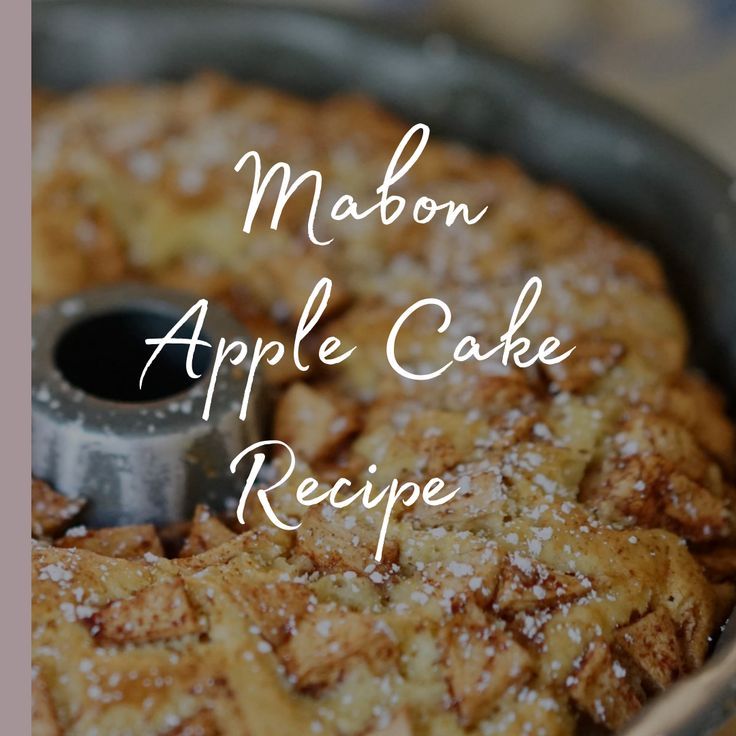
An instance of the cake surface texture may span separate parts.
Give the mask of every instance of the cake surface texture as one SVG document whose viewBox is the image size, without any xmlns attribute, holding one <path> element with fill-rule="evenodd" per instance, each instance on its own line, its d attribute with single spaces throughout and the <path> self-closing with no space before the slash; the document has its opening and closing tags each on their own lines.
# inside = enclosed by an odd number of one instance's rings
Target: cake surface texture
<svg viewBox="0 0 736 736">
<path fill-rule="evenodd" d="M 372 204 L 390 157 L 410 125 L 361 97 L 341 96 L 316 103 L 207 73 L 180 84 L 97 88 L 59 97 L 37 92 L 33 118 L 33 300 L 39 306 L 91 286 L 134 279 L 185 289 L 223 304 L 254 334 L 289 344 L 305 301 L 319 278 L 329 276 L 334 288 L 320 331 L 357 347 L 354 359 L 302 373 L 289 359 L 267 367 L 264 376 L 275 398 L 272 435 L 294 448 L 298 477 L 362 479 L 375 462 L 374 484 L 441 477 L 461 492 L 443 507 L 416 505 L 394 511 L 380 563 L 373 558 L 383 509 L 301 507 L 287 491 L 271 496 L 281 516 L 302 521 L 294 533 L 274 529 L 258 504 L 249 504 L 245 529 L 229 515 L 198 507 L 192 520 L 172 530 L 143 525 L 96 530 L 73 525 L 82 505 L 33 480 L 33 735 L 160 736 L 560 736 L 621 729 L 649 699 L 704 663 L 711 639 L 734 605 L 736 549 L 733 519 L 734 432 L 717 391 L 686 366 L 687 332 L 655 256 L 597 218 L 564 189 L 534 182 L 514 162 L 435 137 L 395 190 L 410 201 L 424 195 L 490 209 L 478 224 L 417 223 L 407 216 L 387 227 L 376 218 L 336 223 L 325 215 L 342 192 Z M 397 315 L 418 299 L 440 297 L 453 311 L 451 328 L 439 334 L 437 313 L 418 314 L 396 348 L 405 366 L 440 366 L 465 334 L 492 345 L 504 331 L 521 286 L 533 275 L 543 279 L 542 297 L 522 332 L 534 342 L 554 334 L 576 350 L 562 364 L 524 369 L 471 361 L 457 364 L 432 382 L 408 382 L 386 367 L 385 342 Z M 276 187 L 269 189 L 250 235 L 241 231 L 252 179 L 232 167 L 250 149 L 258 150 L 266 167 L 283 160 L 296 172 L 317 169 L 325 176 L 324 203 L 314 228 L 335 241 L 321 248 L 309 242 L 305 226 L 310 200 L 300 192 L 288 203 L 277 230 L 269 228 Z"/>
</svg>

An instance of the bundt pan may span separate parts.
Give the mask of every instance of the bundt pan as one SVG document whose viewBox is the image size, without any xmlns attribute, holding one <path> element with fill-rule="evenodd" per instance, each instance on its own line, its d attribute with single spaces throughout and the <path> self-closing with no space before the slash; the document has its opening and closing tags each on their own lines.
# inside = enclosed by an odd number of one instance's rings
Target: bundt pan
<svg viewBox="0 0 736 736">
<path fill-rule="evenodd" d="M 550 69 L 538 68 L 487 50 L 479 51 L 451 39 L 398 36 L 374 25 L 270 6 L 243 6 L 210 1 L 202 2 L 53 2 L 33 6 L 33 74 L 36 85 L 62 90 L 113 82 L 184 78 L 206 67 L 311 96 L 323 96 L 345 90 L 365 92 L 409 119 L 429 123 L 435 135 L 447 135 L 483 149 L 504 151 L 519 160 L 537 177 L 566 184 L 599 213 L 654 249 L 664 264 L 674 292 L 690 321 L 693 363 L 704 369 L 728 394 L 732 412 L 736 407 L 736 186 L 733 179 L 686 144 L 628 110 Z M 627 736 L 704 736 L 736 716 L 736 634 L 733 623 L 723 632 L 708 666 L 654 701 L 627 731 Z"/>
</svg>

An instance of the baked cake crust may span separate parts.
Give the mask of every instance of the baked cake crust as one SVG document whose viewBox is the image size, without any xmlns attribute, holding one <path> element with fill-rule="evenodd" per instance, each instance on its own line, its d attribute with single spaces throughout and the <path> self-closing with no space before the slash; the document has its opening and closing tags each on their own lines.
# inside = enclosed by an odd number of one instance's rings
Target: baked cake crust
<svg viewBox="0 0 736 736">
<path fill-rule="evenodd" d="M 39 94 L 34 107 L 33 202 L 33 294 L 36 305 L 93 285 L 132 277 L 184 288 L 225 303 L 253 334 L 289 342 L 292 326 L 316 280 L 327 274 L 334 282 L 331 310 L 323 329 L 360 348 L 361 358 L 305 375 L 284 361 L 264 374 L 278 397 L 273 436 L 288 441 L 298 455 L 300 476 L 359 478 L 374 461 L 377 481 L 445 477 L 463 490 L 444 507 L 415 506 L 392 518 L 381 564 L 372 559 L 381 514 L 297 506 L 288 495 L 275 497 L 282 513 L 302 518 L 295 534 L 274 530 L 257 505 L 249 508 L 247 530 L 200 507 L 191 523 L 173 530 L 68 528 L 81 508 L 38 481 L 33 483 L 33 734 L 284 735 L 305 733 L 386 736 L 516 735 L 565 736 L 593 722 L 617 730 L 654 694 L 704 662 L 710 637 L 735 601 L 736 553 L 733 520 L 734 433 L 715 390 L 685 367 L 686 332 L 655 258 L 588 212 L 575 198 L 557 187 L 537 184 L 509 161 L 434 139 L 400 189 L 407 198 L 420 193 L 490 209 L 476 226 L 418 225 L 407 218 L 394 224 L 318 222 L 336 241 L 323 249 L 309 244 L 303 227 L 307 201 L 291 201 L 276 232 L 263 215 L 248 237 L 241 232 L 248 182 L 232 166 L 246 150 L 257 149 L 267 165 L 280 161 L 322 171 L 333 195 L 347 191 L 372 203 L 386 163 L 408 126 L 367 100 L 347 96 L 311 102 L 204 74 L 180 85 L 94 89 L 60 98 Z M 385 367 L 385 339 L 398 313 L 417 299 L 438 295 L 453 308 L 454 328 L 440 336 L 432 319 L 420 320 L 399 347 L 404 361 L 437 366 L 460 335 L 494 336 L 502 333 L 519 289 L 531 274 L 543 277 L 544 294 L 524 332 L 531 338 L 555 333 L 577 350 L 561 365 L 522 370 L 463 363 L 429 385 L 408 385 Z"/>
</svg>

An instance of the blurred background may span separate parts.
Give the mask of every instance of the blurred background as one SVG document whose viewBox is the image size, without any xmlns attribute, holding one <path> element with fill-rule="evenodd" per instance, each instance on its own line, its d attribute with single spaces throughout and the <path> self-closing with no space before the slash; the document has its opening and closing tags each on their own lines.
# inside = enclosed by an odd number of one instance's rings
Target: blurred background
<svg viewBox="0 0 736 736">
<path fill-rule="evenodd" d="M 423 31 L 445 31 L 489 43 L 521 56 L 551 62 L 587 79 L 593 85 L 628 102 L 696 144 L 718 162 L 736 173 L 736 0 L 525 0 L 521 3 L 510 0 L 291 0 L 294 4 L 326 8 L 336 11 L 390 20 L 393 25 L 404 25 Z"/>
<path fill-rule="evenodd" d="M 484 43 L 491 43 L 518 56 L 554 64 L 585 78 L 588 82 L 634 106 L 697 145 L 719 163 L 736 173 L 736 0 L 500 0 L 279 0 L 279 4 L 312 7 L 371 19 L 424 32 L 447 32 Z"/>
</svg>

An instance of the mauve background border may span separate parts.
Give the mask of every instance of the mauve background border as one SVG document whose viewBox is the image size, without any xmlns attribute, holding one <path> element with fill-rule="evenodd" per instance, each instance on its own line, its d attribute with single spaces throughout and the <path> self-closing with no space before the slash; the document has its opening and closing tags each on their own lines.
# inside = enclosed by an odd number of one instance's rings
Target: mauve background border
<svg viewBox="0 0 736 736">
<path fill-rule="evenodd" d="M 4 562 L 2 572 L 2 594 L 5 602 L 0 625 L 0 674 L 2 678 L 2 733 L 18 735 L 30 733 L 31 698 L 30 653 L 30 561 L 28 533 L 30 512 L 28 493 L 31 440 L 30 392 L 31 288 L 30 250 L 31 60 L 31 2 L 27 0 L 3 0 L 0 9 L 0 86 L 3 92 L 0 148 L 2 185 L 0 195 L 3 229 L 3 263 L 0 295 L 3 362 L 0 399 L 3 413 L 2 431 L 3 493 L 0 553 Z"/>
</svg>

